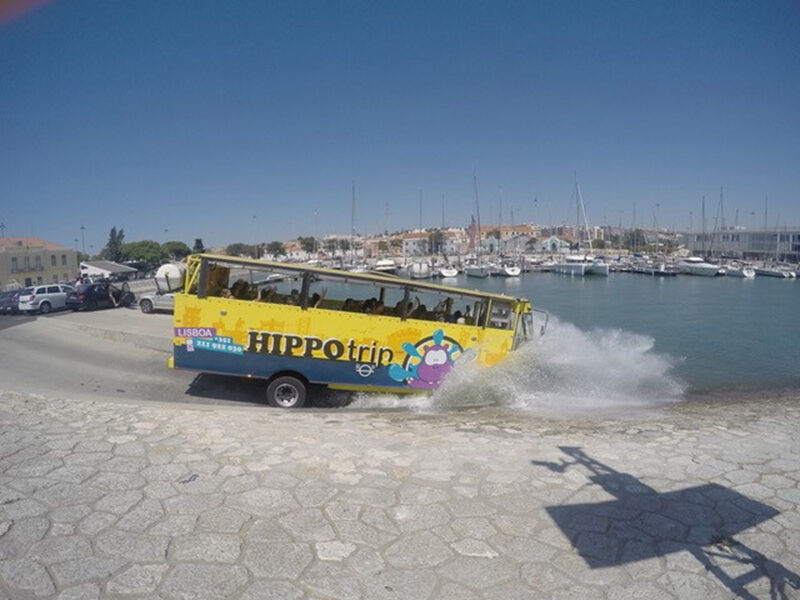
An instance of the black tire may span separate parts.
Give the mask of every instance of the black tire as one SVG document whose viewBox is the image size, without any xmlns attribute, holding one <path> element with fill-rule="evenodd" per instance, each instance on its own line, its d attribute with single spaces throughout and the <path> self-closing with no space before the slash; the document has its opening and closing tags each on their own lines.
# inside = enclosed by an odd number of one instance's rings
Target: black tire
<svg viewBox="0 0 800 600">
<path fill-rule="evenodd" d="M 93 311 L 97 309 L 98 307 L 97 302 L 93 300 L 89 300 L 91 301 L 87 301 L 85 307 L 87 311 Z"/>
<path fill-rule="evenodd" d="M 48 314 L 51 310 L 51 304 L 47 301 L 42 301 L 39 307 L 39 312 L 42 314 Z"/>
<path fill-rule="evenodd" d="M 278 408 L 299 408 L 305 405 L 307 391 L 306 384 L 298 378 L 286 375 L 275 378 L 269 383 L 266 393 L 268 405 Z"/>
<path fill-rule="evenodd" d="M 139 305 L 142 312 L 146 314 L 149 314 L 153 312 L 153 305 L 151 301 L 147 299 L 141 300 Z"/>
</svg>

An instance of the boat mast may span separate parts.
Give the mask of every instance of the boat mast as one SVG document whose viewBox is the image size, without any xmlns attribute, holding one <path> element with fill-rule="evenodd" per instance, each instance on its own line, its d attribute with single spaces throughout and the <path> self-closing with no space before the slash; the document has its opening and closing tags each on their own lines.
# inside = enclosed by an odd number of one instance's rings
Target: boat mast
<svg viewBox="0 0 800 600">
<path fill-rule="evenodd" d="M 350 239 L 350 246 L 351 260 L 354 264 L 355 260 L 355 250 L 354 246 L 355 230 L 355 221 L 356 199 L 355 183 L 353 179 L 352 183 L 351 206 L 351 216 Z"/>
<path fill-rule="evenodd" d="M 478 244 L 476 250 L 476 261 L 478 266 L 480 266 L 481 233 L 480 216 L 479 203 L 478 188 L 476 172 L 473 172 L 473 184 L 475 200 L 476 211 L 477 231 L 477 240 Z"/>
<path fill-rule="evenodd" d="M 590 254 L 593 252 L 591 237 L 589 230 L 585 207 L 584 203 L 583 203 L 579 185 L 577 180 L 577 176 L 575 174 L 575 186 L 579 217 L 582 215 Z M 580 251 L 580 233 L 578 233 L 579 249 Z"/>
<path fill-rule="evenodd" d="M 701 229 L 702 251 L 702 255 L 705 260 L 707 258 L 706 254 L 705 243 L 705 226 L 706 222 L 705 215 L 705 197 L 703 194 L 701 204 Z"/>
</svg>

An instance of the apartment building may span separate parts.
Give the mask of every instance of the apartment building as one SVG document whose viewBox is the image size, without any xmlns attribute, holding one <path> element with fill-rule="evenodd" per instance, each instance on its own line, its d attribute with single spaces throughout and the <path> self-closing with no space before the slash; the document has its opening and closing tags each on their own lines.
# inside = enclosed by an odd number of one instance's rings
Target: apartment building
<svg viewBox="0 0 800 600">
<path fill-rule="evenodd" d="M 26 237 L 2 237 L 0 241 L 0 290 L 11 290 L 38 284 L 65 281 L 74 281 L 78 275 L 78 252 L 38 238 Z"/>
</svg>

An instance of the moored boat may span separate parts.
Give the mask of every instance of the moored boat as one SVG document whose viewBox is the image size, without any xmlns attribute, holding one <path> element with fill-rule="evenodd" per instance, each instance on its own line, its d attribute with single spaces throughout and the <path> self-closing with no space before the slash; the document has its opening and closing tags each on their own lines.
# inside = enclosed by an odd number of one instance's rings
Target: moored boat
<svg viewBox="0 0 800 600">
<path fill-rule="evenodd" d="M 424 262 L 415 262 L 410 265 L 408 270 L 408 274 L 411 279 L 426 279 L 432 277 L 432 271 L 431 267 L 428 263 Z"/>
<path fill-rule="evenodd" d="M 690 256 L 679 261 L 677 265 L 681 273 L 691 275 L 713 277 L 721 274 L 719 266 L 706 262 L 702 258 L 694 256 Z"/>
<path fill-rule="evenodd" d="M 393 259 L 378 259 L 373 267 L 373 271 L 384 273 L 393 274 L 397 273 L 397 265 Z"/>
<path fill-rule="evenodd" d="M 754 269 L 748 266 L 736 263 L 726 266 L 726 276 L 730 277 L 750 279 L 754 278 L 756 274 Z"/>
</svg>

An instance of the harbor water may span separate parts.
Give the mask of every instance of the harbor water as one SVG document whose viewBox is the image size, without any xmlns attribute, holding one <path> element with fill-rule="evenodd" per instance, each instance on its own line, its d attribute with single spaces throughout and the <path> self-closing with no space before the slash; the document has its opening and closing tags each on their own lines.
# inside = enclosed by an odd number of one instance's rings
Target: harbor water
<svg viewBox="0 0 800 600">
<path fill-rule="evenodd" d="M 800 396 L 800 281 L 766 278 L 747 279 L 682 276 L 664 278 L 616 272 L 607 277 L 576 277 L 551 273 L 529 273 L 517 278 L 470 279 L 462 275 L 441 283 L 526 297 L 552 315 L 546 335 L 492 369 L 457 368 L 433 398 L 411 401 L 421 408 L 495 405 L 572 412 L 589 410 L 643 408 L 684 401 L 784 395 Z M 356 406 L 375 405 L 409 406 L 408 398 L 387 398 L 358 401 Z"/>
</svg>

